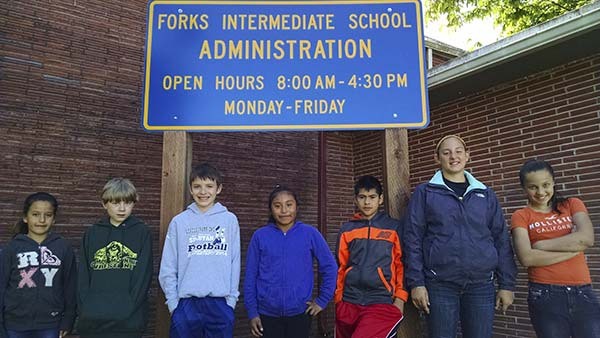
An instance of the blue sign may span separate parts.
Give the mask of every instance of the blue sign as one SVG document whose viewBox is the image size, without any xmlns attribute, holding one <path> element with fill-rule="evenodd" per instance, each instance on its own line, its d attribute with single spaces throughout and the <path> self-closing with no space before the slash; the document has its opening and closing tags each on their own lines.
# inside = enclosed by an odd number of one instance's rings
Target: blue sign
<svg viewBox="0 0 600 338">
<path fill-rule="evenodd" d="M 429 121 L 422 13 L 420 0 L 267 1 L 178 1 L 157 0 L 149 2 L 142 113 L 143 127 L 149 131 L 187 130 L 194 131 L 330 130 L 397 128 L 425 128 Z"/>
</svg>

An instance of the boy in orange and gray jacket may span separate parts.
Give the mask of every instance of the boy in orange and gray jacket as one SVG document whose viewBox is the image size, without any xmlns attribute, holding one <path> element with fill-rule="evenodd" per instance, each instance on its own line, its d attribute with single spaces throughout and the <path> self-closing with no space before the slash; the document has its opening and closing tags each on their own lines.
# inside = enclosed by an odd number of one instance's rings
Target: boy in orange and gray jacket
<svg viewBox="0 0 600 338">
<path fill-rule="evenodd" d="M 404 271 L 401 259 L 402 253 L 398 232 L 401 222 L 391 218 L 384 212 L 379 212 L 379 208 L 383 203 L 383 189 L 378 179 L 372 176 L 361 176 L 354 185 L 355 203 L 359 211 L 350 221 L 343 224 L 338 235 L 337 247 L 338 271 L 337 286 L 334 299 L 336 304 L 336 338 L 384 338 L 393 337 L 403 317 L 403 311 L 408 295 L 403 286 Z"/>
</svg>

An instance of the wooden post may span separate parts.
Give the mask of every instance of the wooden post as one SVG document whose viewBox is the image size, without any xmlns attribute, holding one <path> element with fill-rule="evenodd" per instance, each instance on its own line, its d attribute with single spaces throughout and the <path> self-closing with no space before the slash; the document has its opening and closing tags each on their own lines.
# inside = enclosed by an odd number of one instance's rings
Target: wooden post
<svg viewBox="0 0 600 338">
<path fill-rule="evenodd" d="M 384 159 L 385 163 L 384 168 L 384 175 L 386 190 L 386 202 L 387 212 L 394 218 L 401 218 L 405 211 L 410 195 L 408 144 L 407 129 L 386 129 L 384 137 Z M 409 299 L 404 308 L 404 318 L 397 333 L 397 338 L 416 338 L 424 336 L 421 327 L 421 320 L 417 311 L 414 307 Z"/>
<path fill-rule="evenodd" d="M 188 183 L 188 177 L 191 169 L 192 151 L 192 144 L 191 135 L 184 131 L 169 131 L 163 133 L 163 147 L 162 170 L 161 193 L 160 226 L 159 250 L 161 255 L 169 223 L 173 217 L 182 211 L 185 207 L 187 203 L 189 194 Z M 157 318 L 156 329 L 156 337 L 169 337 L 170 315 L 166 305 L 164 295 L 161 290 L 157 295 L 156 314 Z"/>
<path fill-rule="evenodd" d="M 395 218 L 399 218 L 403 215 L 409 199 L 410 194 L 408 146 L 407 129 L 386 129 L 384 143 L 385 153 L 384 162 L 385 160 L 384 171 L 385 183 L 387 192 L 386 197 L 388 213 Z"/>
</svg>

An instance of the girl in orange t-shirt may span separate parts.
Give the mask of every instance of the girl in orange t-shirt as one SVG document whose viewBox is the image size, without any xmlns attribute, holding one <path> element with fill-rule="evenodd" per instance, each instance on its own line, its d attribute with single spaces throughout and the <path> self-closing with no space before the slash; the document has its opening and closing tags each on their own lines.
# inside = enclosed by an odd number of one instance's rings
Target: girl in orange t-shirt
<svg viewBox="0 0 600 338">
<path fill-rule="evenodd" d="M 583 251 L 594 244 L 593 226 L 585 206 L 582 201 L 576 198 L 563 198 L 554 188 L 554 171 L 547 162 L 539 160 L 529 160 L 521 168 L 519 174 L 520 182 L 528 198 L 528 206 L 513 213 L 511 221 L 511 227 L 515 250 L 520 263 L 528 268 L 529 284 L 528 304 L 531 321 L 539 338 L 600 338 L 600 303 L 592 288 L 590 275 Z"/>
</svg>

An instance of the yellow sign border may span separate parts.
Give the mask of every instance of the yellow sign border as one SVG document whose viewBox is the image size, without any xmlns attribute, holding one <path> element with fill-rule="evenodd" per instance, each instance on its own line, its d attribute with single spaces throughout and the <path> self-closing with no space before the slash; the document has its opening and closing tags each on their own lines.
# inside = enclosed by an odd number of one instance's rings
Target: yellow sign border
<svg viewBox="0 0 600 338">
<path fill-rule="evenodd" d="M 403 123 L 395 124 L 391 123 L 377 124 L 319 124 L 297 125 L 285 125 L 221 126 L 150 126 L 148 122 L 148 113 L 150 73 L 151 56 L 153 19 L 154 15 L 154 6 L 166 4 L 175 5 L 203 4 L 212 5 L 317 5 L 362 4 L 411 3 L 416 5 L 417 33 L 419 37 L 424 37 L 422 29 L 420 0 L 350 0 L 314 1 L 310 0 L 298 1 L 262 1 L 258 0 L 238 1 L 193 0 L 187 1 L 173 1 L 163 0 L 153 2 L 149 5 L 148 22 L 148 36 L 146 46 L 147 57 L 144 71 L 145 73 L 143 124 L 144 128 L 149 131 L 254 131 L 267 130 L 271 131 L 286 130 L 290 131 L 313 130 L 340 130 L 363 129 L 404 128 L 414 128 L 423 127 L 428 124 L 427 113 L 427 89 L 425 85 L 425 79 L 426 75 L 424 61 L 424 54 L 420 52 L 419 58 L 421 93 L 422 121 L 414 123 Z M 419 51 L 424 51 L 423 38 L 418 38 L 418 45 Z"/>
</svg>

